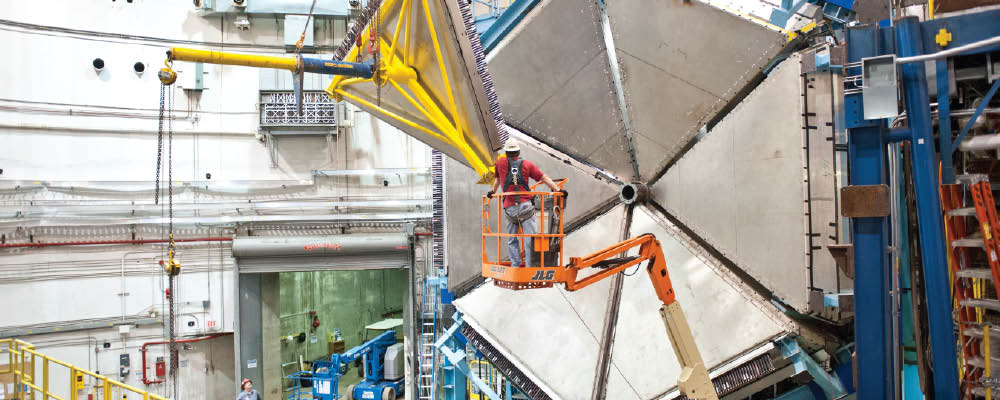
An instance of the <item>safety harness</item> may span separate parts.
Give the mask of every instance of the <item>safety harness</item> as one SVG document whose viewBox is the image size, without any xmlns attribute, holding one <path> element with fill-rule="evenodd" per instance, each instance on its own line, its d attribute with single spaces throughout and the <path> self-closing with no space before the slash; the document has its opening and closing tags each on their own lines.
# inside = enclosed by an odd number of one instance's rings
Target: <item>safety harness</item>
<svg viewBox="0 0 1000 400">
<path fill-rule="evenodd" d="M 503 189 L 506 192 L 519 191 L 524 192 L 529 191 L 527 179 L 522 171 L 523 160 L 519 159 L 512 161 L 508 158 L 508 166 Z M 534 206 L 531 209 L 517 215 L 508 215 L 515 223 L 520 224 L 534 215 Z M 517 195 L 515 201 L 515 206 L 521 205 L 523 199 L 528 196 L 522 195 Z"/>
<path fill-rule="evenodd" d="M 528 191 L 527 182 L 521 171 L 523 160 L 519 159 L 512 161 L 508 160 L 508 166 L 504 184 L 503 192 L 522 191 Z M 514 203 L 519 204 L 522 197 L 520 194 Z"/>
</svg>

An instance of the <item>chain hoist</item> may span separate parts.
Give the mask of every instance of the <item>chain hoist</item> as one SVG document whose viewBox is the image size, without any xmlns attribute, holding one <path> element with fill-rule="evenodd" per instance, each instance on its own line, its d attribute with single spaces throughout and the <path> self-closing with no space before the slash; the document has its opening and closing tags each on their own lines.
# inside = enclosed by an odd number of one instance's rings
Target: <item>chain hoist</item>
<svg viewBox="0 0 1000 400">
<path fill-rule="evenodd" d="M 176 75 L 168 62 L 165 68 L 160 70 L 159 77 L 161 81 L 157 147 L 156 176 L 154 195 L 154 203 L 158 205 L 162 183 L 160 178 L 163 167 L 164 125 L 166 119 L 166 146 L 167 154 L 166 159 L 167 179 L 168 245 L 167 260 L 161 263 L 168 276 L 168 287 L 165 294 L 169 310 L 168 325 L 170 364 L 169 373 L 173 381 L 173 394 L 177 393 L 176 373 L 178 366 L 178 355 L 176 339 L 176 285 L 176 276 L 180 273 L 181 265 L 175 258 L 175 243 L 173 221 L 173 180 L 172 173 L 173 127 L 172 129 L 174 91 L 169 86 L 176 81 Z"/>
<path fill-rule="evenodd" d="M 158 131 L 156 166 L 154 194 L 154 204 L 159 204 L 160 186 L 161 186 L 160 175 L 162 167 L 163 134 L 163 129 L 165 109 L 165 91 L 166 85 L 161 83 L 160 91 Z"/>
</svg>

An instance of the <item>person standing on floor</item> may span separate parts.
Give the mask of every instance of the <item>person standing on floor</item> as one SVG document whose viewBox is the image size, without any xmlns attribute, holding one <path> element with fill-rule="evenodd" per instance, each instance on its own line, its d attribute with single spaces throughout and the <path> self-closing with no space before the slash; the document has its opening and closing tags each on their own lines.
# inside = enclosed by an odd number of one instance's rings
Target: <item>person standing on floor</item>
<svg viewBox="0 0 1000 400">
<path fill-rule="evenodd" d="M 241 390 L 238 396 L 237 395 L 237 400 L 261 400 L 260 393 L 254 389 L 253 390 L 252 380 L 248 378 L 243 378 L 241 385 Z"/>
</svg>

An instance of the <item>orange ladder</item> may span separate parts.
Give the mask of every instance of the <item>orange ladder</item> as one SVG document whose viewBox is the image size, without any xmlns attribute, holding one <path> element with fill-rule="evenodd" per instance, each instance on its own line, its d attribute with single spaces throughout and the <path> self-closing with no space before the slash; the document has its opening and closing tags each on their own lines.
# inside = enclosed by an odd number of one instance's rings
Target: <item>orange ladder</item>
<svg viewBox="0 0 1000 400">
<path fill-rule="evenodd" d="M 987 299 L 985 282 L 990 279 L 995 293 L 1000 293 L 1000 224 L 988 177 L 982 174 L 958 176 L 959 184 L 941 185 L 942 203 L 945 215 L 951 265 L 950 272 L 959 333 L 960 346 L 962 350 L 963 374 L 967 396 L 971 398 L 973 394 L 981 395 L 985 392 L 980 381 L 987 364 L 982 351 L 984 332 L 988 331 L 1000 338 L 1000 330 L 983 329 L 985 310 L 1000 311 L 1000 302 L 995 297 Z M 976 249 L 984 250 L 990 268 L 974 267 L 971 251 Z M 964 206 L 964 190 L 968 191 L 973 206 Z M 969 219 L 973 219 L 977 228 L 969 228 Z"/>
</svg>

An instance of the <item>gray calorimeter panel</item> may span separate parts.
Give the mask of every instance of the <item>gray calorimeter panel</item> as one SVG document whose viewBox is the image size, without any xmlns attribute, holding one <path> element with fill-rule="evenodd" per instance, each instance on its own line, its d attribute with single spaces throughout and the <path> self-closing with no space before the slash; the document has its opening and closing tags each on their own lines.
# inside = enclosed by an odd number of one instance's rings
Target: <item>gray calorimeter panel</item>
<svg viewBox="0 0 1000 400">
<path fill-rule="evenodd" d="M 895 55 L 887 55 L 862 59 L 862 86 L 864 119 L 878 119 L 894 117 L 898 115 L 898 91 Z"/>
</svg>

